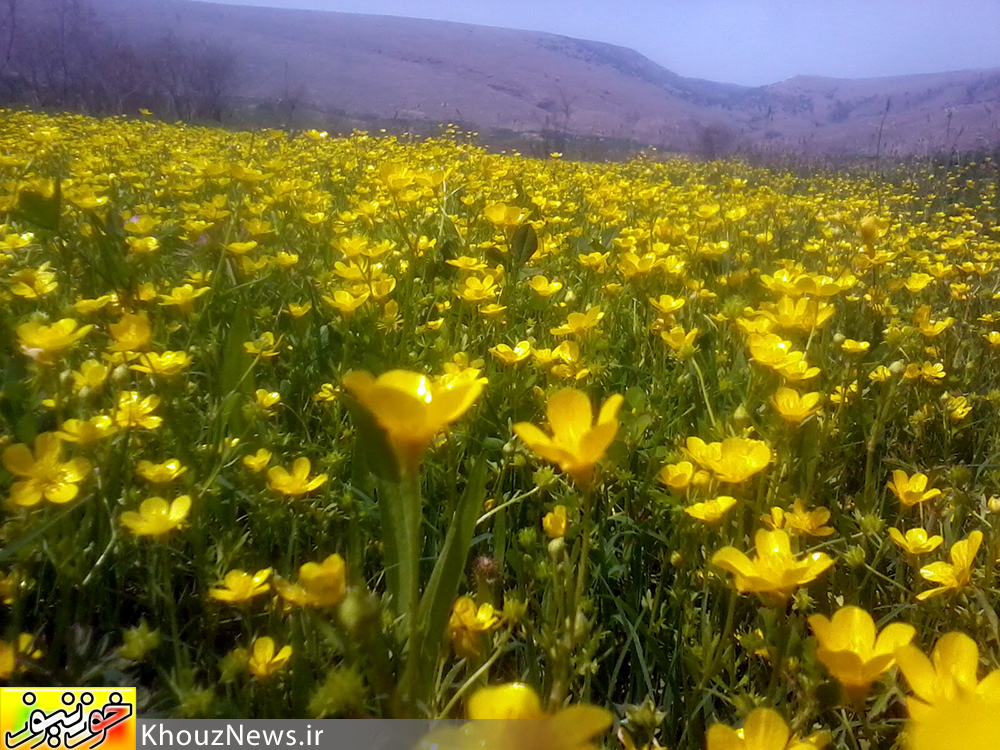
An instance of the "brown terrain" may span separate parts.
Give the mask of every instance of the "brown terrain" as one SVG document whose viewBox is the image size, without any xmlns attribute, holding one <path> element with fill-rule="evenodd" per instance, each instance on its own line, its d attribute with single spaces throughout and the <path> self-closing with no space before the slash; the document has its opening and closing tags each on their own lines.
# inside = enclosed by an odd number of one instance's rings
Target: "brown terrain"
<svg viewBox="0 0 1000 750">
<path fill-rule="evenodd" d="M 292 92 L 315 111 L 390 120 L 462 123 L 476 128 L 509 130 L 532 137 L 545 131 L 626 140 L 673 150 L 721 151 L 739 147 L 778 153 L 844 155 L 917 155 L 1000 146 L 1000 68 L 861 80 L 801 76 L 763 87 L 746 87 L 681 77 L 628 48 L 550 34 L 405 18 L 225 5 L 187 0 L 89 0 L 102 19 L 135 44 L 168 33 L 225 44 L 237 52 L 241 70 L 236 94 L 249 100 L 272 100 Z"/>
</svg>

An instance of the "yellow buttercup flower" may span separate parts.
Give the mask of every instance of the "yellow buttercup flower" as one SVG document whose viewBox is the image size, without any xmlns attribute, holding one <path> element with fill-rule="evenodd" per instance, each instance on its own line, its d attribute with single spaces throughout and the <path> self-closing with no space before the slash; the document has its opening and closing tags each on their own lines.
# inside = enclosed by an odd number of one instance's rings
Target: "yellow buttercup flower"
<svg viewBox="0 0 1000 750">
<path fill-rule="evenodd" d="M 741 483 L 763 470 L 772 461 L 772 453 L 767 444 L 762 441 L 745 438 L 729 438 L 720 442 L 706 443 L 698 437 L 688 437 L 684 451 L 697 464 L 711 472 L 722 482 L 737 484 Z"/>
<path fill-rule="evenodd" d="M 10 487 L 10 502 L 16 506 L 29 507 L 37 505 L 44 499 L 57 504 L 67 503 L 76 498 L 79 492 L 78 484 L 90 474 L 91 463 L 80 456 L 63 462 L 60 436 L 53 433 L 41 433 L 35 438 L 33 451 L 24 444 L 11 445 L 4 449 L 2 459 L 4 465 L 14 476 L 21 478 Z"/>
<path fill-rule="evenodd" d="M 498 627 L 500 618 L 491 604 L 485 603 L 478 606 L 472 598 L 465 596 L 458 598 L 453 605 L 448 626 L 448 638 L 456 654 L 463 658 L 472 658 L 482 655 L 483 645 L 483 634 Z"/>
<path fill-rule="evenodd" d="M 550 333 L 557 336 L 573 335 L 582 336 L 590 332 L 604 316 L 600 307 L 593 307 L 584 313 L 574 312 L 568 314 L 566 323 L 560 326 L 550 329 Z"/>
<path fill-rule="evenodd" d="M 917 473 L 911 476 L 900 470 L 893 470 L 891 479 L 886 485 L 894 493 L 905 508 L 911 507 L 919 503 L 936 498 L 943 493 L 938 489 L 927 490 L 928 476 L 922 473 Z"/>
<path fill-rule="evenodd" d="M 772 398 L 772 404 L 781 417 L 786 421 L 796 425 L 801 424 L 804 420 L 818 412 L 821 394 L 817 392 L 800 394 L 795 390 L 780 386 Z"/>
<path fill-rule="evenodd" d="M 244 456 L 242 460 L 243 465 L 255 473 L 262 471 L 269 463 L 272 457 L 272 453 L 266 449 L 261 448 L 255 454 Z"/>
<path fill-rule="evenodd" d="M 589 484 L 596 464 L 601 459 L 617 433 L 619 424 L 616 416 L 624 400 L 620 394 L 613 395 L 604 403 L 595 422 L 590 400 L 584 392 L 574 389 L 565 389 L 555 393 L 549 398 L 546 411 L 552 434 L 551 438 L 535 425 L 524 422 L 513 425 L 514 432 L 529 448 L 542 458 L 556 463 L 578 483 L 584 485 Z"/>
<path fill-rule="evenodd" d="M 929 553 L 942 544 L 944 538 L 939 535 L 929 536 L 927 531 L 922 528 L 913 528 L 906 531 L 905 536 L 898 528 L 890 527 L 888 531 L 890 537 L 895 544 L 907 553 L 914 556 Z"/>
<path fill-rule="evenodd" d="M 91 444 L 116 433 L 118 428 L 113 422 L 112 418 L 108 415 L 98 414 L 88 420 L 69 419 L 63 422 L 60 430 L 55 433 L 58 437 L 67 442 L 71 442 L 83 446 Z"/>
<path fill-rule="evenodd" d="M 169 294 L 161 294 L 159 305 L 176 307 L 181 314 L 188 315 L 193 311 L 195 301 L 210 291 L 210 287 L 196 287 L 189 283 L 176 287 L 174 287 Z"/>
<path fill-rule="evenodd" d="M 260 680 L 264 680 L 283 668 L 290 658 L 293 652 L 291 646 L 286 645 L 276 651 L 276 645 L 273 639 L 269 637 L 263 637 L 255 640 L 251 648 L 247 668 L 253 676 Z"/>
<path fill-rule="evenodd" d="M 228 571 L 223 578 L 223 586 L 209 589 L 209 596 L 218 601 L 236 604 L 243 604 L 258 596 L 268 592 L 270 588 L 271 568 L 266 568 L 251 574 L 239 569 Z"/>
<path fill-rule="evenodd" d="M 110 331 L 115 340 L 113 344 L 108 347 L 109 351 L 118 352 L 134 352 L 143 351 L 148 348 L 152 334 L 152 327 L 147 315 L 127 313 L 117 322 L 110 325 Z"/>
<path fill-rule="evenodd" d="M 320 474 L 310 479 L 311 461 L 305 457 L 299 457 L 293 463 L 291 472 L 279 466 L 272 467 L 267 471 L 268 485 L 272 490 L 289 497 L 297 497 L 310 493 L 327 482 L 328 478 L 327 474 Z"/>
<path fill-rule="evenodd" d="M 949 552 L 951 563 L 939 562 L 930 563 L 919 570 L 920 574 L 925 580 L 939 584 L 938 588 L 928 590 L 918 594 L 917 599 L 921 601 L 954 590 L 970 585 L 974 560 L 983 540 L 983 533 L 975 529 L 968 537 L 953 544 Z"/>
<path fill-rule="evenodd" d="M 555 506 L 551 512 L 545 514 L 542 520 L 542 524 L 543 530 L 549 539 L 556 539 L 564 537 L 568 529 L 568 523 L 567 510 L 565 506 L 560 504 Z"/>
<path fill-rule="evenodd" d="M 757 593 L 768 603 L 783 604 L 796 588 L 814 580 L 833 565 L 833 560 L 824 553 L 813 553 L 800 560 L 792 553 L 788 534 L 783 530 L 768 531 L 761 529 L 756 532 L 755 541 L 756 557 L 752 560 L 734 547 L 725 547 L 714 554 L 711 560 L 712 564 L 732 574 L 735 587 L 741 593 Z"/>
<path fill-rule="evenodd" d="M 187 467 L 175 458 L 169 458 L 162 463 L 155 464 L 151 461 L 140 461 L 135 468 L 135 473 L 152 484 L 165 484 L 173 481 L 179 477 L 187 471 Z"/>
<path fill-rule="evenodd" d="M 532 354 L 532 344 L 528 341 L 519 341 L 513 348 L 505 344 L 500 344 L 490 349 L 489 352 L 506 365 L 512 365 L 525 360 Z"/>
<path fill-rule="evenodd" d="M 19 325 L 17 329 L 18 343 L 23 353 L 40 364 L 49 364 L 55 361 L 59 355 L 73 346 L 93 329 L 94 325 L 87 325 L 77 328 L 78 324 L 75 319 L 65 318 L 51 325 L 46 325 L 36 322 L 30 322 Z"/>
<path fill-rule="evenodd" d="M 875 624 L 870 614 L 864 609 L 854 606 L 846 606 L 837 610 L 831 619 L 821 615 L 809 616 L 808 622 L 818 642 L 817 657 L 835 679 L 843 686 L 848 697 L 852 701 L 864 697 L 868 692 L 872 683 L 892 667 L 895 662 L 894 654 L 897 648 L 910 643 L 916 632 L 913 626 L 902 623 L 892 623 L 877 633 Z"/>
<path fill-rule="evenodd" d="M 723 724 L 714 724 L 708 730 L 706 737 L 706 750 L 820 750 L 828 744 L 829 736 L 824 732 L 816 733 L 803 739 L 793 736 L 787 723 L 775 710 L 767 708 L 757 708 L 746 717 L 742 730 L 735 730 Z"/>
<path fill-rule="evenodd" d="M 346 390 L 364 406 L 384 430 L 393 449 L 403 475 L 416 475 L 427 447 L 436 435 L 462 416 L 472 405 L 482 392 L 483 384 L 480 379 L 459 378 L 446 383 L 433 381 L 418 373 L 402 370 L 392 370 L 376 378 L 367 372 L 359 371 L 351 372 L 344 376 L 343 383 Z"/>
<path fill-rule="evenodd" d="M 719 496 L 710 500 L 702 502 L 689 506 L 684 509 L 685 513 L 693 518 L 708 524 L 714 524 L 719 522 L 737 503 L 736 498 L 729 496 Z"/>
<path fill-rule="evenodd" d="M 975 641 L 964 633 L 953 631 L 940 637 L 934 647 L 930 658 L 923 654 L 920 649 L 912 645 L 904 645 L 897 649 L 895 656 L 900 669 L 914 695 L 907 697 L 906 704 L 910 716 L 918 722 L 932 715 L 932 709 L 955 700 L 983 699 L 995 704 L 1000 701 L 1000 669 L 994 670 L 983 680 L 978 680 L 979 649 Z"/>
<path fill-rule="evenodd" d="M 346 594 L 346 586 L 347 578 L 345 560 L 338 554 L 332 554 L 319 563 L 313 562 L 308 562 L 302 565 L 299 570 L 299 583 L 308 595 L 308 604 L 318 607 L 328 607 L 335 606 L 343 600 Z"/>
<path fill-rule="evenodd" d="M 114 414 L 114 421 L 117 426 L 123 429 L 138 428 L 153 430 L 160 426 L 162 418 L 151 413 L 160 405 L 160 397 L 153 395 L 144 398 L 136 391 L 127 391 L 119 394 L 117 408 Z"/>
<path fill-rule="evenodd" d="M 185 371 L 192 363 L 192 357 L 186 351 L 166 351 L 161 353 L 151 352 L 140 353 L 134 363 L 130 365 L 130 370 L 167 378 L 173 377 Z"/>
<path fill-rule="evenodd" d="M 191 498 L 187 495 L 182 495 L 170 502 L 158 497 L 149 498 L 143 501 L 138 512 L 132 511 L 126 511 L 121 514 L 121 522 L 136 536 L 160 536 L 182 527 L 185 523 L 191 507 Z"/>
</svg>

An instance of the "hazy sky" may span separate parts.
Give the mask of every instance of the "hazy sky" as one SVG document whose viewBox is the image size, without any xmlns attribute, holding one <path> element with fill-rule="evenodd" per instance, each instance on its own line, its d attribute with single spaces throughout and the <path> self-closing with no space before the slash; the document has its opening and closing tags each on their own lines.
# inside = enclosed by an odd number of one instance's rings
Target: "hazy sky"
<svg viewBox="0 0 1000 750">
<path fill-rule="evenodd" d="M 545 31 L 628 46 L 681 75 L 752 85 L 772 83 L 801 73 L 843 77 L 868 77 L 1000 66 L 1000 0 L 633 0 L 427 0 L 213 0 L 227 3 L 396 15 Z"/>
</svg>

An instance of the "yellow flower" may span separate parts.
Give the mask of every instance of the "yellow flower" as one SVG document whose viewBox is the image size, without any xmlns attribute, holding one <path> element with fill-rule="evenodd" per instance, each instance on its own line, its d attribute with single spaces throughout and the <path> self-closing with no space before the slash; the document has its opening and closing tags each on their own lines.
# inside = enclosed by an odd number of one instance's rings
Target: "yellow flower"
<svg viewBox="0 0 1000 750">
<path fill-rule="evenodd" d="M 682 298 L 675 298 L 669 295 L 662 295 L 657 299 L 649 298 L 650 304 L 662 315 L 669 315 L 685 306 L 686 300 Z"/>
<path fill-rule="evenodd" d="M 927 490 L 928 476 L 919 472 L 910 477 L 903 470 L 893 470 L 892 479 L 887 483 L 887 487 L 892 490 L 904 507 L 908 508 L 920 503 L 940 496 L 942 492 L 938 489 Z"/>
<path fill-rule="evenodd" d="M 772 398 L 772 404 L 784 420 L 793 424 L 799 424 L 817 412 L 821 394 L 817 392 L 802 394 L 785 387 L 779 387 Z"/>
<path fill-rule="evenodd" d="M 269 409 L 279 403 L 281 399 L 279 392 L 270 391 L 263 389 L 256 389 L 255 394 L 255 401 L 257 405 L 263 409 Z"/>
<path fill-rule="evenodd" d="M 574 705 L 563 708 L 552 714 L 546 714 L 537 695 L 530 687 L 517 683 L 480 688 L 467 702 L 467 713 L 471 723 L 457 729 L 450 730 L 448 737 L 454 747 L 464 750 L 479 748 L 517 748 L 521 750 L 595 750 L 594 739 L 612 726 L 612 714 L 605 709 L 587 705 Z M 421 745 L 421 750 L 433 746 L 425 740 Z M 521 720 L 517 721 L 488 721 L 497 719 Z"/>
<path fill-rule="evenodd" d="M 94 325 L 87 325 L 77 328 L 77 322 L 73 319 L 67 318 L 48 326 L 37 322 L 30 322 L 19 325 L 17 329 L 18 342 L 23 353 L 40 364 L 50 364 L 63 352 L 71 347 L 93 329 Z"/>
<path fill-rule="evenodd" d="M 859 341 L 851 339 L 845 339 L 841 344 L 841 348 L 846 354 L 853 355 L 863 354 L 869 350 L 870 346 L 870 342 L 866 341 Z"/>
<path fill-rule="evenodd" d="M 699 333 L 699 328 L 694 328 L 687 332 L 682 326 L 674 326 L 668 331 L 660 331 L 660 337 L 680 360 L 685 360 L 689 358 L 697 351 L 697 347 L 694 346 L 694 342 Z"/>
<path fill-rule="evenodd" d="M 685 513 L 698 520 L 708 524 L 713 524 L 718 522 L 735 506 L 737 502 L 736 498 L 729 496 L 719 496 L 710 500 L 689 506 L 684 509 Z"/>
<path fill-rule="evenodd" d="M 268 486 L 273 490 L 281 494 L 291 497 L 301 496 L 310 493 L 327 482 L 328 478 L 327 474 L 320 474 L 310 479 L 309 474 L 311 467 L 311 461 L 305 457 L 299 457 L 293 462 L 292 471 L 288 471 L 282 467 L 275 466 L 270 468 L 267 473 L 268 479 Z"/>
<path fill-rule="evenodd" d="M 142 502 L 139 512 L 128 511 L 121 513 L 121 522 L 136 536 L 159 536 L 184 526 L 191 507 L 191 498 L 187 495 L 181 495 L 169 503 L 161 497 L 151 497 Z"/>
<path fill-rule="evenodd" d="M 938 588 L 928 590 L 918 594 L 917 599 L 921 601 L 944 593 L 950 590 L 956 590 L 970 585 L 974 560 L 983 539 L 983 533 L 975 529 L 968 537 L 953 544 L 949 552 L 951 560 L 951 564 L 940 561 L 928 564 L 920 569 L 920 574 L 925 580 L 939 584 Z"/>
<path fill-rule="evenodd" d="M 357 295 L 353 295 L 349 292 L 344 290 L 336 290 L 331 296 L 324 295 L 322 298 L 329 306 L 335 309 L 345 318 L 349 317 L 370 298 L 370 292 L 366 290 Z"/>
<path fill-rule="evenodd" d="M 131 370 L 148 374 L 161 376 L 167 378 L 173 377 L 187 369 L 192 363 L 192 357 L 185 351 L 166 351 L 162 353 L 146 352 L 139 355 L 135 364 L 130 365 Z"/>
<path fill-rule="evenodd" d="M 786 511 L 780 507 L 772 507 L 769 514 L 762 516 L 762 521 L 771 529 L 786 529 L 796 535 L 825 537 L 834 534 L 834 528 L 823 525 L 830 519 L 830 511 L 826 508 L 817 508 L 811 511 L 806 511 L 802 499 L 796 499 L 793 504 L 793 511 Z"/>
<path fill-rule="evenodd" d="M 542 458 L 556 463 L 578 483 L 582 485 L 589 484 L 596 463 L 601 459 L 617 433 L 619 425 L 616 416 L 624 400 L 622 395 L 614 394 L 603 404 L 595 424 L 590 399 L 581 391 L 574 389 L 565 389 L 555 393 L 549 398 L 546 411 L 553 437 L 549 437 L 536 426 L 525 422 L 515 424 L 513 428 L 518 437 L 532 450 Z"/>
<path fill-rule="evenodd" d="M 158 464 L 155 464 L 147 460 L 143 460 L 139 461 L 136 467 L 136 473 L 142 478 L 148 482 L 156 484 L 164 484 L 173 481 L 185 473 L 187 470 L 178 459 L 172 458 Z"/>
<path fill-rule="evenodd" d="M 34 637 L 29 633 L 21 633 L 16 640 L 9 642 L 0 639 L 0 680 L 9 680 L 24 668 L 23 661 L 27 659 L 39 659 L 42 655 L 41 651 L 34 646 Z"/>
<path fill-rule="evenodd" d="M 604 315 L 600 307 L 594 307 L 583 313 L 576 312 L 570 313 L 567 317 L 567 322 L 560 326 L 550 329 L 550 333 L 557 336 L 572 335 L 576 335 L 580 336 L 585 335 L 594 328 Z"/>
<path fill-rule="evenodd" d="M 546 276 L 537 275 L 532 277 L 528 282 L 528 286 L 539 296 L 543 298 L 547 298 L 561 290 L 564 285 L 558 281 L 549 281 Z"/>
<path fill-rule="evenodd" d="M 183 315 L 189 315 L 194 309 L 194 301 L 203 295 L 209 293 L 210 287 L 204 286 L 196 287 L 190 284 L 184 284 L 170 289 L 170 294 L 160 294 L 160 307 L 176 307 L 179 312 Z"/>
<path fill-rule="evenodd" d="M 209 595 L 212 599 L 223 602 L 235 604 L 243 604 L 260 595 L 266 593 L 270 590 L 270 578 L 273 571 L 269 568 L 256 571 L 253 575 L 239 569 L 228 571 L 223 578 L 223 586 L 209 589 Z"/>
<path fill-rule="evenodd" d="M 132 352 L 143 351 L 148 347 L 152 334 L 152 328 L 148 317 L 143 314 L 125 313 L 118 322 L 110 325 L 110 331 L 116 342 L 107 348 L 114 352 Z"/>
<path fill-rule="evenodd" d="M 343 600 L 346 594 L 346 564 L 343 558 L 338 554 L 332 554 L 320 563 L 308 562 L 302 565 L 299 570 L 299 583 L 308 595 L 308 604 L 318 607 L 328 607 L 335 606 Z"/>
<path fill-rule="evenodd" d="M 431 382 L 425 375 L 403 370 L 392 370 L 376 378 L 367 372 L 359 371 L 351 372 L 344 376 L 343 384 L 349 393 L 362 404 L 384 430 L 393 449 L 403 475 L 416 475 L 427 447 L 433 438 L 446 427 L 461 417 L 472 405 L 482 392 L 483 384 L 480 379 L 457 378 L 451 382 Z"/>
<path fill-rule="evenodd" d="M 814 580 L 833 565 L 833 560 L 824 553 L 813 553 L 798 561 L 792 552 L 788 534 L 783 530 L 768 531 L 761 529 L 756 532 L 755 539 L 756 557 L 752 560 L 734 547 L 725 547 L 714 554 L 710 563 L 734 575 L 734 585 L 739 593 L 757 593 L 768 603 L 783 604 L 796 588 Z"/>
<path fill-rule="evenodd" d="M 108 367 L 95 360 L 87 360 L 81 364 L 79 371 L 72 371 L 73 383 L 73 393 L 79 393 L 85 389 L 93 390 L 101 387 L 106 380 L 110 372 Z"/>
<path fill-rule="evenodd" d="M 254 355 L 266 360 L 273 358 L 278 355 L 278 347 L 281 341 L 280 337 L 276 338 L 273 332 L 266 331 L 255 340 L 243 344 L 244 351 L 249 354 Z"/>
<path fill-rule="evenodd" d="M 127 391 L 119 394 L 117 408 L 114 415 L 114 421 L 117 426 L 123 429 L 136 428 L 155 429 L 162 423 L 162 418 L 151 413 L 160 405 L 160 398 L 155 394 L 141 399 L 139 392 Z"/>
<path fill-rule="evenodd" d="M 13 475 L 23 478 L 10 487 L 10 503 L 22 507 L 33 507 L 44 499 L 59 504 L 70 502 L 78 496 L 78 483 L 84 480 L 91 471 L 91 465 L 85 458 L 77 457 L 65 462 L 61 460 L 61 440 L 55 433 L 41 433 L 35 439 L 33 452 L 24 444 L 11 445 L 4 449 L 2 459 L 4 465 Z"/>
<path fill-rule="evenodd" d="M 490 349 L 489 352 L 506 365 L 512 365 L 525 360 L 531 355 L 532 349 L 532 344 L 528 341 L 520 341 L 512 348 L 505 344 L 500 344 Z"/>
<path fill-rule="evenodd" d="M 698 464 L 713 473 L 723 482 L 736 484 L 741 483 L 763 470 L 772 461 L 772 452 L 765 442 L 746 438 L 729 438 L 720 442 L 706 443 L 698 437 L 688 437 L 684 452 Z"/>
<path fill-rule="evenodd" d="M 721 724 L 714 724 L 708 730 L 706 737 L 706 750 L 820 750 L 830 741 L 826 733 L 820 732 L 801 740 L 792 734 L 785 720 L 774 709 L 764 708 L 757 708 L 746 717 L 743 728 L 736 730 Z"/>
<path fill-rule="evenodd" d="M 255 454 L 244 456 L 242 462 L 247 468 L 256 473 L 258 473 L 264 469 L 270 461 L 272 457 L 272 453 L 266 449 L 260 448 Z"/>
<path fill-rule="evenodd" d="M 694 464 L 688 461 L 682 461 L 675 464 L 668 464 L 663 467 L 658 475 L 659 481 L 678 492 L 683 492 L 692 486 L 699 487 L 707 485 L 710 480 L 710 476 L 705 470 L 696 470 Z"/>
<path fill-rule="evenodd" d="M 483 214 L 486 219 L 495 225 L 500 228 L 510 228 L 518 226 L 526 216 L 525 210 L 517 206 L 510 206 L 503 203 L 495 203 L 483 208 Z"/>
<path fill-rule="evenodd" d="M 54 273 L 49 270 L 50 263 L 46 262 L 36 269 L 23 269 L 10 276 L 11 292 L 15 295 L 25 299 L 34 300 L 45 296 L 55 290 L 58 286 Z"/>
<path fill-rule="evenodd" d="M 932 715 L 931 709 L 956 700 L 983 699 L 995 704 L 1000 698 L 1000 669 L 992 671 L 983 681 L 978 680 L 979 650 L 975 641 L 964 633 L 953 631 L 940 637 L 934 647 L 930 659 L 915 646 L 906 644 L 897 649 L 895 656 L 901 672 L 915 695 L 907 697 L 906 704 L 911 718 L 920 721 Z"/>
<path fill-rule="evenodd" d="M 938 702 L 922 713 L 920 720 L 912 719 L 907 722 L 905 732 L 906 741 L 905 750 L 938 750 L 955 747 L 957 740 L 963 750 L 995 750 L 1000 732 L 1000 699 L 993 697 L 972 696 Z"/>
<path fill-rule="evenodd" d="M 905 537 L 898 528 L 890 527 L 888 533 L 893 542 L 908 554 L 913 555 L 919 555 L 929 553 L 938 547 L 944 540 L 940 535 L 928 536 L 928 532 L 922 528 L 914 528 L 906 531 Z"/>
<path fill-rule="evenodd" d="M 482 634 L 496 628 L 501 620 L 489 602 L 477 606 L 472 598 L 464 596 L 458 598 L 453 605 L 448 626 L 448 637 L 457 655 L 462 658 L 473 658 L 482 655 Z"/>
<path fill-rule="evenodd" d="M 306 302 L 304 303 L 288 303 L 288 310 L 293 318 L 301 318 L 312 310 L 312 302 Z"/>
<path fill-rule="evenodd" d="M 114 434 L 118 429 L 113 423 L 111 417 L 99 414 L 88 420 L 69 419 L 63 422 L 60 430 L 55 433 L 62 440 L 83 445 L 87 445 Z"/>
<path fill-rule="evenodd" d="M 280 670 L 287 662 L 292 654 L 292 646 L 286 645 L 276 652 L 275 642 L 269 637 L 263 637 L 255 640 L 252 645 L 248 663 L 248 669 L 253 676 L 260 680 L 264 680 Z"/>
<path fill-rule="evenodd" d="M 490 274 L 486 274 L 482 279 L 472 276 L 463 279 L 455 291 L 456 296 L 467 302 L 483 302 L 494 299 L 499 290 L 496 284 L 494 276 Z"/>
<path fill-rule="evenodd" d="M 892 667 L 895 662 L 894 654 L 897 648 L 910 643 L 916 632 L 913 626 L 902 623 L 891 623 L 878 634 L 872 616 L 865 610 L 855 606 L 845 606 L 836 611 L 831 620 L 822 615 L 809 616 L 808 621 L 818 643 L 817 658 L 844 688 L 848 698 L 852 701 L 862 698 L 867 694 L 872 683 Z"/>
<path fill-rule="evenodd" d="M 567 531 L 568 525 L 567 511 L 565 505 L 556 505 L 551 512 L 545 514 L 542 520 L 542 526 L 547 538 L 552 539 L 563 538 Z"/>
</svg>

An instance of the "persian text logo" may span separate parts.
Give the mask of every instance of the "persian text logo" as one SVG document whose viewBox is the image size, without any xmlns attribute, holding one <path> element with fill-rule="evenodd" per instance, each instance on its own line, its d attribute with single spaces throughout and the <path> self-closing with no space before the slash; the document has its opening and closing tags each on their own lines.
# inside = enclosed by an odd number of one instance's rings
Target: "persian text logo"
<svg viewBox="0 0 1000 750">
<path fill-rule="evenodd" d="M 5 750 L 95 750 L 136 750 L 136 736 L 135 688 L 0 688 L 0 749 Z"/>
</svg>

